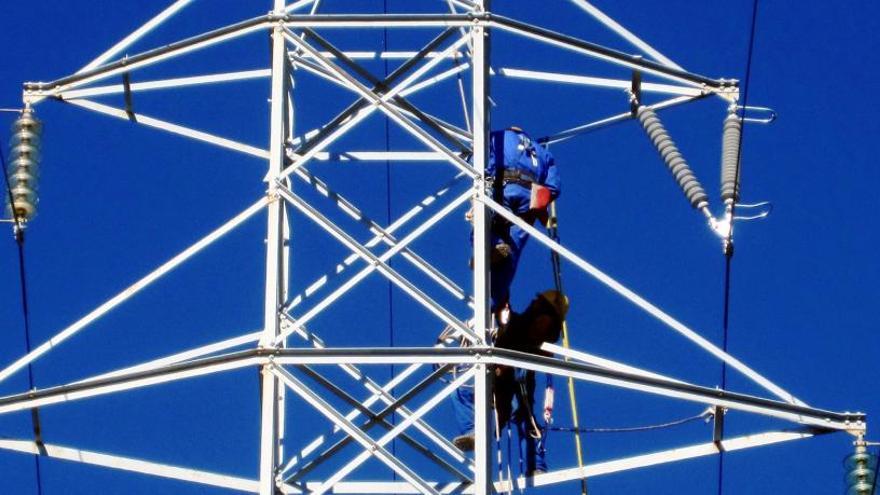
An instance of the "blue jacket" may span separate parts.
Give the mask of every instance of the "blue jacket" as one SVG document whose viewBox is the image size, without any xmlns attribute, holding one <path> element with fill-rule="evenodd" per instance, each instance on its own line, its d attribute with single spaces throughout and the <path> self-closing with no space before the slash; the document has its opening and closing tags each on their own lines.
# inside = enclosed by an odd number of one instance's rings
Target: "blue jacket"
<svg viewBox="0 0 880 495">
<path fill-rule="evenodd" d="M 533 179 L 533 181 L 550 189 L 552 199 L 556 199 L 561 192 L 561 182 L 553 155 L 544 147 L 530 138 L 525 132 L 508 129 L 495 131 L 490 134 L 489 158 L 486 171 L 486 177 L 491 178 L 495 176 L 496 165 L 500 164 L 505 170 L 515 170 Z"/>
</svg>

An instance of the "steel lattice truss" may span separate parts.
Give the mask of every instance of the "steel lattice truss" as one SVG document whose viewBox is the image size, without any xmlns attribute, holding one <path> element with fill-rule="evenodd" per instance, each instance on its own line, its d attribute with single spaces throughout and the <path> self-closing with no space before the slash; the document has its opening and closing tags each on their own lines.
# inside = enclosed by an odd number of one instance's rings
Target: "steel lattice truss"
<svg viewBox="0 0 880 495">
<path fill-rule="evenodd" d="M 114 62 L 122 51 L 191 2 L 179 0 L 76 74 L 47 83 L 26 83 L 24 99 L 28 107 L 52 99 L 267 160 L 267 192 L 250 207 L 0 372 L 1 382 L 44 355 L 253 216 L 265 212 L 268 216 L 264 329 L 74 383 L 0 398 L 0 415 L 247 367 L 261 369 L 261 405 L 260 472 L 252 479 L 26 440 L 0 440 L 1 448 L 260 494 L 285 493 L 487 493 L 509 489 L 511 483 L 539 486 L 840 431 L 864 433 L 864 415 L 823 411 L 810 407 L 540 231 L 510 213 L 487 196 L 482 178 L 487 159 L 489 62 L 487 46 L 488 32 L 505 32 L 553 45 L 577 57 L 591 57 L 667 81 L 663 84 L 646 82 L 634 89 L 673 96 L 650 107 L 657 110 L 707 97 L 719 97 L 735 105 L 739 96 L 737 81 L 712 79 L 685 71 L 584 0 L 571 0 L 585 12 L 636 46 L 646 56 L 637 57 L 488 12 L 482 0 L 448 0 L 449 12 L 425 15 L 346 15 L 316 14 L 318 0 L 301 0 L 289 5 L 277 0 L 271 13 Z M 772 399 L 698 386 L 580 352 L 549 346 L 566 361 L 487 347 L 488 307 L 487 225 L 490 214 L 502 216 L 586 273 L 769 391 Z M 718 424 L 727 408 L 794 422 L 798 428 L 724 439 L 718 434 L 704 443 L 550 472 L 527 479 L 499 479 L 491 473 L 488 367 L 496 363 L 704 404 L 714 408 Z M 308 163 L 329 158 L 328 147 L 373 114 L 382 114 L 423 144 L 426 151 L 346 152 L 348 160 L 445 161 L 457 169 L 453 180 L 388 226 L 381 226 L 308 170 Z M 380 273 L 471 344 L 468 348 L 332 348 L 306 327 L 332 303 L 374 272 Z M 267 150 L 91 100 L 96 96 L 201 85 L 257 78 L 271 78 L 271 133 Z M 337 268 L 337 276 L 361 260 L 367 263 L 329 294 L 302 312 L 299 305 L 312 300 L 321 280 L 301 295 L 288 294 L 288 211 L 290 207 L 309 218 L 352 252 Z M 97 83 L 249 34 L 268 32 L 272 35 L 272 65 L 268 69 L 102 86 Z M 469 290 L 461 287 L 413 251 L 411 243 L 468 201 L 474 201 L 474 274 Z M 341 51 L 317 32 L 329 28 L 353 30 L 373 28 L 420 28 L 438 32 L 432 41 L 414 52 L 382 54 L 405 61 L 382 81 L 357 62 L 363 53 Z M 293 134 L 295 101 L 290 85 L 298 70 L 308 72 L 355 94 L 356 101 L 320 130 Z M 460 385 L 473 383 L 476 393 L 476 452 L 470 460 L 423 418 Z M 471 106 L 465 108 L 470 129 L 462 129 L 413 105 L 406 97 L 469 70 Z M 285 403 L 293 397 L 309 405 L 333 423 L 333 430 L 315 439 L 292 437 L 283 431 Z M 295 192 L 294 176 L 298 187 L 309 187 L 333 200 L 344 212 L 368 225 L 373 238 L 363 244 Z M 473 311 L 455 315 L 388 264 L 398 254 Z M 633 81 L 494 67 L 497 75 L 616 88 L 633 88 Z M 426 479 L 405 459 L 396 457 L 387 448 L 394 438 L 406 442 L 426 461 L 450 474 L 447 480 Z M 348 475 L 373 456 L 403 481 L 352 481 Z M 328 367 L 340 367 L 369 393 L 366 400 L 320 373 Z M 634 117 L 627 111 L 548 137 L 551 142 Z M 388 383 L 372 379 L 358 367 L 372 364 L 400 364 L 405 368 Z M 314 480 L 308 473 L 325 462 L 338 467 L 328 479 Z M 351 441 L 363 448 L 351 461 L 333 455 Z M 469 369 L 447 382 L 439 380 L 453 366 Z M 351 406 L 343 411 L 324 398 L 331 395 Z M 463 192 L 448 194 L 459 183 L 471 184 Z M 387 420 L 392 413 L 402 418 L 395 425 Z M 420 213 L 429 217 L 412 227 Z M 321 384 L 318 394 L 306 382 Z"/>
</svg>

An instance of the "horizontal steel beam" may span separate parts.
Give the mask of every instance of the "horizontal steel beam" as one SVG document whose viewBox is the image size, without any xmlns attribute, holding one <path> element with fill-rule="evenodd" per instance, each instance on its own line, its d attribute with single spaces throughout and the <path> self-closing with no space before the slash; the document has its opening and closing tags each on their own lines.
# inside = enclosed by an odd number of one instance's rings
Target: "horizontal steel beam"
<svg viewBox="0 0 880 495">
<path fill-rule="evenodd" d="M 614 370 L 497 348 L 470 347 L 466 348 L 336 348 L 314 349 L 257 349 L 208 358 L 145 371 L 24 393 L 0 398 L 0 413 L 14 411 L 179 379 L 238 368 L 252 364 L 265 364 L 270 358 L 280 365 L 321 364 L 379 364 L 402 363 L 472 364 L 482 363 L 503 365 L 535 370 L 625 388 L 780 418 L 798 423 L 831 430 L 864 431 L 866 415 L 861 413 L 840 413 L 722 390 Z"/>
</svg>

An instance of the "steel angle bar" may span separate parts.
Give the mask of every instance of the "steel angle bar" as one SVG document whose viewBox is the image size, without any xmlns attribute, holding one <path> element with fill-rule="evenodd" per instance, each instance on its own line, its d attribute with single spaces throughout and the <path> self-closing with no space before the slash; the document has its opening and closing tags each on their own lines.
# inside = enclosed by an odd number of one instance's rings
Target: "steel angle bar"
<svg viewBox="0 0 880 495">
<path fill-rule="evenodd" d="M 603 358 L 598 356 L 548 343 L 544 343 L 541 347 L 542 350 L 552 353 L 560 355 L 566 358 L 573 359 L 591 365 L 597 366 L 608 369 L 664 380 L 671 382 L 682 383 L 686 382 L 631 366 L 615 361 Z"/>
<path fill-rule="evenodd" d="M 514 78 L 541 81 L 618 89 L 630 89 L 633 81 L 627 80 L 603 78 L 551 72 L 526 70 L 511 68 L 500 68 L 494 72 L 502 76 Z M 652 92 L 688 96 L 698 96 L 704 93 L 698 88 L 656 83 L 642 82 L 640 87 L 643 92 Z"/>
<path fill-rule="evenodd" d="M 352 364 L 339 364 L 338 366 L 372 394 L 362 402 L 363 407 L 371 407 L 378 399 L 388 405 L 394 404 L 395 398 L 389 393 L 417 371 L 423 365 L 414 363 L 398 373 L 382 387 Z M 443 436 L 426 423 L 417 420 L 415 427 L 440 448 L 459 462 L 463 462 L 467 460 L 457 448 Z M 295 330 L 296 334 L 303 338 L 315 348 L 322 349 L 327 347 L 317 335 L 302 328 Z M 307 456 L 324 442 L 324 437 L 320 436 L 301 452 L 302 457 Z M 398 410 L 398 414 L 405 418 L 413 413 L 405 407 L 401 406 Z M 360 413 L 359 409 L 354 409 L 345 417 L 350 420 L 357 418 Z M 301 460 L 292 458 L 281 472 L 285 472 Z M 283 324 L 289 324 L 287 320 Z M 331 434 L 338 430 L 334 429 Z"/>
<path fill-rule="evenodd" d="M 161 80 L 147 81 L 130 84 L 128 89 L 132 92 L 136 92 L 203 85 L 266 78 L 271 76 L 271 69 L 258 69 L 252 70 L 194 76 Z M 124 84 L 111 85 L 86 88 L 60 92 L 57 96 L 64 100 L 68 100 L 96 96 L 125 93 L 126 89 Z"/>
<path fill-rule="evenodd" d="M 299 167 L 294 173 L 320 193 L 334 202 L 343 211 L 355 220 L 366 226 L 372 234 L 381 238 L 386 245 L 393 247 L 397 242 L 396 238 L 379 224 L 370 218 L 361 210 L 348 200 L 333 190 L 326 184 L 303 167 Z M 405 247 L 401 252 L 401 256 L 453 295 L 460 300 L 466 300 L 467 296 L 463 290 L 441 272 L 410 249 Z"/>
<path fill-rule="evenodd" d="M 457 208 L 471 197 L 471 191 L 466 191 L 455 199 L 402 239 L 394 246 L 378 257 L 379 262 L 384 263 L 396 254 L 403 248 L 420 236 L 440 220 Z M 304 324 L 331 304 L 373 271 L 378 266 L 370 264 L 352 277 L 299 318 L 294 319 L 281 310 L 285 317 L 300 324 Z M 467 328 L 462 333 L 473 340 L 472 332 Z M 281 333 L 285 337 L 295 330 L 289 329 Z"/>
<path fill-rule="evenodd" d="M 189 4 L 193 0 L 177 0 L 172 4 L 139 28 L 133 32 L 78 71 L 77 74 L 89 71 L 98 67 L 120 53 L 147 34 L 170 18 Z"/>
<path fill-rule="evenodd" d="M 474 16 L 462 14 L 329 14 L 307 15 L 288 15 L 284 17 L 284 23 L 289 28 L 335 28 L 358 27 L 383 28 L 406 27 L 410 28 L 431 27 L 467 27 L 480 20 Z"/>
<path fill-rule="evenodd" d="M 543 244 L 578 267 L 609 288 L 696 344 L 703 349 L 749 378 L 778 397 L 792 404 L 806 405 L 795 397 L 734 357 L 716 346 L 682 323 L 663 311 L 622 284 L 552 239 L 483 194 L 478 198 L 504 218 L 520 227 Z"/>
<path fill-rule="evenodd" d="M 865 415 L 860 413 L 838 413 L 810 407 L 680 382 L 672 382 L 668 380 L 578 363 L 502 349 L 493 349 L 490 359 L 495 364 L 522 368 L 635 390 L 686 400 L 779 418 L 797 423 L 826 429 L 852 431 L 864 430 Z"/>
<path fill-rule="evenodd" d="M 101 379 L 96 379 L 8 396 L 0 398 L 0 414 L 92 397 L 163 383 L 256 365 L 267 360 L 259 351 L 251 350 L 166 366 L 159 368 Z"/>
<path fill-rule="evenodd" d="M 646 454 L 588 464 L 581 468 L 571 468 L 538 475 L 528 479 L 520 477 L 516 481 L 516 487 L 521 490 L 527 487 L 541 487 L 576 480 L 676 462 L 717 454 L 719 450 L 715 443 L 709 442 Z M 825 433 L 814 429 L 801 429 L 789 431 L 770 431 L 723 440 L 721 448 L 725 451 L 733 451 L 770 445 L 813 437 Z M 511 488 L 508 483 L 500 483 L 495 486 L 499 491 Z"/>
<path fill-rule="evenodd" d="M 414 411 L 413 415 L 405 419 L 374 443 L 379 448 L 385 445 L 409 427 L 417 420 L 433 409 L 450 394 L 467 381 L 469 381 L 476 370 L 472 369 L 457 377 L 421 406 Z M 328 479 L 319 487 L 312 492 L 313 495 L 321 495 L 326 492 L 367 460 L 371 454 L 370 450 L 365 450 Z M 433 493 L 439 493 L 428 484 L 424 485 Z"/>
<path fill-rule="evenodd" d="M 373 113 L 377 107 L 369 104 L 370 99 L 362 97 L 337 116 L 306 143 L 302 144 L 297 151 L 299 155 L 284 173 L 288 176 L 295 168 L 302 165 L 315 154 L 331 144 L 351 128 Z M 396 82 L 396 86 L 383 93 L 382 99 L 390 99 L 399 92 L 403 91 L 439 63 L 443 59 L 439 58 L 431 59 L 400 82 L 396 81 L 408 72 L 429 52 L 453 34 L 453 30 L 447 30 L 424 47 L 417 57 L 413 57 L 387 76 L 383 82 L 386 87 Z M 288 31 L 288 40 L 296 40 L 294 43 L 307 44 Z M 378 91 L 383 88 L 373 88 Z"/>
<path fill-rule="evenodd" d="M 381 426 L 387 430 L 391 430 L 394 426 L 386 418 L 393 413 L 397 412 L 408 402 L 447 373 L 450 367 L 446 365 L 438 368 L 382 410 L 376 413 L 329 380 L 308 366 L 297 367 L 322 386 L 364 415 L 369 419 L 360 426 L 361 431 L 366 432 L 376 425 Z M 302 478 L 329 459 L 355 439 L 347 435 L 322 452 L 316 458 L 305 464 L 292 475 L 285 480 L 286 483 L 292 483 Z M 448 462 L 415 440 L 408 434 L 401 432 L 399 436 L 402 440 L 427 459 L 453 475 L 460 481 L 471 482 L 470 478 Z"/>
<path fill-rule="evenodd" d="M 608 126 L 630 120 L 633 116 L 631 111 L 627 111 L 619 114 L 596 121 L 571 128 L 557 133 L 553 135 L 539 138 L 538 141 L 544 144 L 553 144 L 567 140 L 579 135 L 594 131 Z M 647 106 L 654 110 L 659 110 L 691 102 L 705 97 L 708 95 L 695 96 L 697 97 L 682 96 L 673 98 Z"/>
<path fill-rule="evenodd" d="M 284 8 L 284 11 L 289 13 L 312 4 L 317 0 L 298 0 L 289 5 Z"/>
<path fill-rule="evenodd" d="M 465 68 L 454 67 L 414 85 L 406 90 L 400 92 L 399 96 L 395 97 L 390 103 L 403 114 L 409 117 L 421 120 L 433 128 L 440 128 L 444 134 L 448 134 L 455 139 L 449 140 L 457 143 L 456 139 L 462 139 L 468 142 L 472 139 L 471 135 L 466 131 L 433 115 L 420 111 L 406 101 L 403 97 L 414 93 L 462 72 Z M 298 56 L 291 57 L 297 61 L 297 67 L 331 82 L 339 86 L 358 94 L 346 81 L 337 77 L 318 64 Z M 459 146 L 467 151 L 467 147 L 458 142 Z"/>
<path fill-rule="evenodd" d="M 414 124 L 388 103 L 402 88 L 404 84 L 412 81 L 431 68 L 433 63 L 442 59 L 432 59 L 391 90 L 379 96 L 349 74 L 329 60 L 323 57 L 310 45 L 295 36 L 288 36 L 288 40 L 316 58 L 321 65 L 337 76 L 344 79 L 365 98 L 373 103 L 373 105 L 360 111 L 357 115 L 338 128 L 344 130 L 378 109 L 433 150 L 446 154 L 448 161 L 469 175 L 476 177 L 476 173 L 470 165 L 453 152 L 444 146 L 425 130 Z M 446 49 L 448 50 L 458 49 L 468 38 L 462 38 Z M 311 150 L 302 156 L 309 156 Z M 299 161 L 290 166 L 295 167 Z"/>
<path fill-rule="evenodd" d="M 465 333 L 470 331 L 465 325 L 443 307 L 432 299 L 392 268 L 383 260 L 376 256 L 368 249 L 363 246 L 306 202 L 285 187 L 279 184 L 278 190 L 281 197 L 309 218 L 315 222 L 335 238 L 376 268 L 381 273 L 424 306 L 432 313 L 439 317 L 443 322 L 456 328 Z M 294 323 L 295 326 L 303 323 Z"/>
<path fill-rule="evenodd" d="M 457 147 L 460 152 L 465 152 L 470 150 L 464 144 L 451 134 L 441 125 L 430 116 L 426 114 L 413 105 L 401 95 L 399 94 L 392 98 L 394 107 L 413 115 L 424 124 L 442 136 L 450 143 Z M 327 50 L 334 54 L 338 59 L 352 70 L 368 81 L 375 88 L 369 91 L 374 92 L 376 88 L 382 88 L 382 81 L 360 65 L 348 57 L 333 45 L 313 31 L 307 29 L 304 34 L 306 34 Z M 447 51 L 442 52 L 443 55 L 457 53 L 457 50 L 451 53 Z M 459 128 L 457 132 L 463 132 Z M 420 55 L 417 53 L 412 56 Z M 329 60 L 325 56 L 325 60 Z"/>
<path fill-rule="evenodd" d="M 570 0 L 576 5 L 617 34 L 659 62 L 669 67 L 680 70 L 684 69 L 642 40 L 613 19 L 585 0 Z"/>
<path fill-rule="evenodd" d="M 269 159 L 269 151 L 210 134 L 137 113 L 130 113 L 125 110 L 112 107 L 85 99 L 65 100 L 71 104 L 100 113 L 121 119 L 130 120 L 131 115 L 136 116 L 137 123 L 196 140 L 264 159 Z"/>
<path fill-rule="evenodd" d="M 464 174 L 458 174 L 434 193 L 426 197 L 394 222 L 385 228 L 385 232 L 392 234 L 402 227 L 431 204 L 444 195 L 455 185 L 462 180 Z M 334 271 L 319 278 L 307 287 L 305 291 L 295 296 L 283 308 L 284 312 L 292 309 L 312 296 L 319 288 L 323 286 L 333 277 L 339 276 L 360 257 L 356 254 L 351 254 L 335 267 Z M 383 236 L 376 235 L 363 245 L 368 248 L 373 248 L 382 241 Z M 324 188 L 321 183 L 311 184 L 318 192 L 326 196 L 329 194 L 329 189 Z"/>
<path fill-rule="evenodd" d="M 183 362 L 199 358 L 259 341 L 263 329 L 225 340 L 209 344 L 157 359 L 133 366 L 113 371 L 75 382 L 73 383 L 83 383 L 93 380 L 114 377 L 132 373 L 156 369 L 165 366 Z"/>
<path fill-rule="evenodd" d="M 126 72 L 132 72 L 140 68 L 242 36 L 265 28 L 268 24 L 268 16 L 263 16 L 247 20 L 135 55 L 86 71 L 49 82 L 30 82 L 24 83 L 25 97 L 40 96 L 54 96 L 61 92 L 93 82 Z"/>
<path fill-rule="evenodd" d="M 37 444 L 30 440 L 20 440 L 0 439 L 0 449 L 19 452 L 114 469 L 212 486 L 253 493 L 257 493 L 257 481 L 228 475 L 125 457 L 98 452 L 45 443 Z"/>
<path fill-rule="evenodd" d="M 267 368 L 274 374 L 289 388 L 318 411 L 351 436 L 366 449 L 367 455 L 373 455 L 424 494 L 431 495 L 438 495 L 436 491 L 407 466 L 397 459 L 385 449 L 381 443 L 375 442 L 355 425 L 349 421 L 318 395 L 280 366 L 271 365 Z M 319 495 L 327 491 L 331 486 L 326 482 L 311 493 Z"/>
<path fill-rule="evenodd" d="M 739 83 L 734 80 L 727 80 L 715 79 L 671 67 L 636 56 L 631 55 L 554 31 L 522 22 L 502 16 L 491 14 L 491 26 L 506 31 L 603 60 L 618 65 L 697 87 L 705 86 L 709 88 L 719 89 L 727 87 L 736 87 Z"/>
<path fill-rule="evenodd" d="M 267 202 L 266 198 L 261 199 L 227 222 L 175 256 L 165 263 L 119 293 L 18 360 L 0 371 L 0 382 L 34 361 L 54 348 L 114 308 L 139 292 L 153 282 L 177 267 L 264 208 Z"/>
</svg>

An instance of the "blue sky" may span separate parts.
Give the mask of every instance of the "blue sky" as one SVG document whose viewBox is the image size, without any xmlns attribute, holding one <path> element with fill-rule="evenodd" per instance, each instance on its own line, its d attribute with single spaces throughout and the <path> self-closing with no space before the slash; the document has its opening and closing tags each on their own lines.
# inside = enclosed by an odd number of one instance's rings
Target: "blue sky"
<svg viewBox="0 0 880 495">
<path fill-rule="evenodd" d="M 880 173 L 873 163 L 878 126 L 873 95 L 879 7 L 875 2 L 805 2 L 795 8 L 779 2 L 760 2 L 748 103 L 772 107 L 780 116 L 772 126 L 747 125 L 743 142 L 742 201 L 772 200 L 774 212 L 767 220 L 737 224 L 732 272 L 729 352 L 811 405 L 837 411 L 878 411 L 876 305 L 880 275 L 875 254 Z M 35 109 L 45 124 L 40 212 L 28 229 L 26 252 L 32 343 L 46 340 L 254 202 L 263 191 L 264 161 L 48 100 Z M 559 207 L 562 243 L 714 342 L 721 343 L 724 259 L 718 242 L 683 198 L 639 126 L 631 121 L 552 146 L 565 184 Z M 261 325 L 265 221 L 258 216 L 34 364 L 37 387 L 56 385 L 259 329 Z M 254 478 L 258 443 L 258 386 L 256 370 L 250 369 L 40 409 L 46 442 Z M 51 80 L 73 73 L 164 7 L 165 2 L 53 1 L 9 4 L 0 20 L 0 107 L 19 106 L 21 81 Z M 720 363 L 565 262 L 564 279 L 572 304 L 569 322 L 574 347 L 710 387 L 720 384 Z M 744 80 L 753 2 L 674 2 L 596 2 L 597 6 L 688 70 L 712 77 Z M 725 455 L 722 493 L 842 493 L 842 458 L 851 450 L 849 436 L 833 435 Z M 310 326 L 332 346 L 431 345 L 443 324 L 378 275 L 374 274 Z M 268 81 L 259 81 L 135 95 L 135 111 L 266 148 Z M 625 93 L 493 77 L 493 127 L 517 124 L 539 137 L 628 109 Z M 454 168 L 445 164 L 319 162 L 310 169 L 383 225 L 391 222 L 454 175 Z M 706 189 L 717 213 L 721 129 L 726 107 L 715 98 L 665 111 L 660 115 Z M 584 426 L 607 427 L 659 423 L 699 413 L 702 406 L 583 383 L 577 391 Z M 41 461 L 43 493 L 227 493 L 222 490 L 52 460 Z M 590 479 L 592 493 L 717 494 L 717 456 Z M 268 67 L 267 37 L 260 33 L 131 75 L 133 82 Z M 493 41 L 493 66 L 627 78 L 629 72 L 501 33 Z M 269 2 L 198 1 L 128 51 L 132 54 L 269 11 Z M 494 3 L 503 14 L 625 51 L 635 51 L 566 1 Z M 586 456 L 590 463 L 710 440 L 712 426 L 700 423 L 646 434 L 586 435 Z M 294 215 L 291 287 L 300 291 L 349 253 L 303 216 Z M 24 353 L 16 247 L 10 235 L 0 245 L 0 363 L 4 366 Z M 468 228 L 461 210 L 411 247 L 467 288 Z M 351 94 L 302 74 L 297 80 L 297 131 L 315 129 L 354 100 Z M 415 50 L 435 32 L 366 30 L 356 34 L 327 30 L 327 39 L 348 50 Z M 331 151 L 378 150 L 391 149 L 423 150 L 401 129 L 374 116 Z M 532 240 L 514 286 L 515 308 L 553 284 L 548 251 Z M 0 474 L 9 493 L 36 493 L 33 457 L 0 450 Z M 454 80 L 413 96 L 415 104 L 463 126 Z M 326 421 L 300 402 L 289 411 L 291 449 L 313 438 L 302 433 L 326 429 Z M 789 425 L 732 412 L 726 424 L 730 437 Z M 553 432 L 548 460 L 554 469 L 576 465 L 570 436 Z M 0 438 L 30 438 L 30 414 L 0 415 Z M 461 316 L 465 309 L 398 259 L 391 264 Z M 322 12 L 381 12 L 382 1 L 325 0 Z M 342 219 L 331 204 L 302 189 L 304 196 L 364 241 L 367 230 Z M 444 2 L 387 1 L 390 12 L 443 10 Z M 447 403 L 428 418 L 444 434 L 455 430 Z M 746 379 L 729 370 L 728 389 L 767 396 Z M 564 387 L 557 385 L 557 424 L 570 425 Z M 0 395 L 27 389 L 25 372 L 0 384 Z M 388 471 L 375 462 L 356 472 L 357 479 L 385 478 Z M 364 66 L 379 76 L 396 64 L 369 60 Z M 11 114 L 0 114 L 0 141 L 6 144 Z M 563 484 L 540 492 L 571 493 L 577 484 Z M 388 366 L 367 368 L 378 379 L 388 379 Z M 121 108 L 120 95 L 97 100 Z"/>
</svg>

